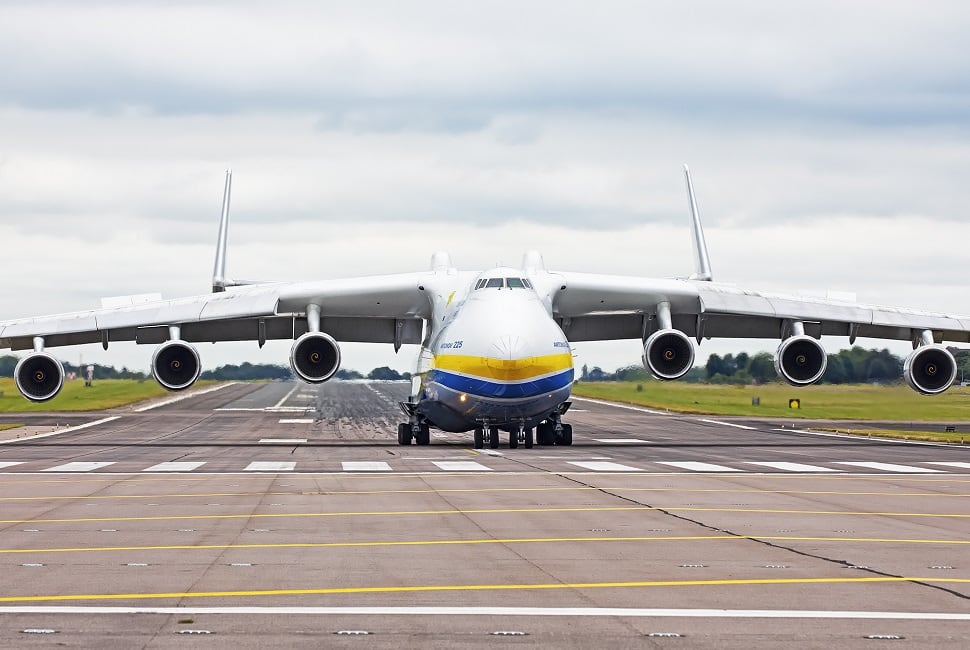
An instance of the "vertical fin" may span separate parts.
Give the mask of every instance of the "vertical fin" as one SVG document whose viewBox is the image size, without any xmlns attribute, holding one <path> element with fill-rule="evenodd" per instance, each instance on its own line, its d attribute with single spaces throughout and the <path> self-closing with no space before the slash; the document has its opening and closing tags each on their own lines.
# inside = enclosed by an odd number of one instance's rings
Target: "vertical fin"
<svg viewBox="0 0 970 650">
<path fill-rule="evenodd" d="M 712 281 L 713 277 L 705 237 L 701 223 L 688 165 L 684 164 L 684 169 L 691 216 L 691 226 L 693 242 L 693 248 L 695 267 L 695 273 L 691 275 L 689 279 L 705 281 Z"/>
<path fill-rule="evenodd" d="M 228 237 L 231 184 L 231 169 L 227 169 L 222 209 L 214 267 L 212 281 L 212 292 L 223 292 L 229 283 L 226 276 L 227 241 Z"/>
</svg>

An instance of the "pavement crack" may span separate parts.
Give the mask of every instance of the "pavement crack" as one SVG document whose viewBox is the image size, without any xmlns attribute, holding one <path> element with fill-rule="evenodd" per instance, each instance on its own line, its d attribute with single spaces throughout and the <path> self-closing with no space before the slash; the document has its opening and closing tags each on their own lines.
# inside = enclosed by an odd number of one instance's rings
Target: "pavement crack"
<svg viewBox="0 0 970 650">
<path fill-rule="evenodd" d="M 606 488 L 600 487 L 571 476 L 560 474 L 558 475 L 566 480 L 597 491 L 605 495 L 639 506 L 645 507 L 661 514 L 708 530 L 718 534 L 730 536 L 740 540 L 752 542 L 766 547 L 833 564 L 846 569 L 853 569 L 876 576 L 904 580 L 912 584 L 922 586 L 954 596 L 963 600 L 970 600 L 970 595 L 948 587 L 919 580 L 906 580 L 905 576 L 868 567 L 863 568 L 853 562 L 800 550 L 791 546 L 749 535 L 744 535 L 731 530 L 713 525 L 622 494 L 618 494 Z"/>
</svg>

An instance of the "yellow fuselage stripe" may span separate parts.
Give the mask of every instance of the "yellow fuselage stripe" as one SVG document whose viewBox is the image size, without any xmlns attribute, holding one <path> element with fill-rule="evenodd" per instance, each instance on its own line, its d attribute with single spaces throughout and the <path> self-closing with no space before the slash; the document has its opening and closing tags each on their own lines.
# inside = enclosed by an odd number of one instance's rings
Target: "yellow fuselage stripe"
<svg viewBox="0 0 970 650">
<path fill-rule="evenodd" d="M 445 354 L 435 355 L 435 369 L 450 371 L 472 376 L 503 381 L 520 381 L 564 371 L 572 368 L 572 355 L 568 353 L 544 355 L 519 359 L 500 359 L 480 356 Z"/>
</svg>

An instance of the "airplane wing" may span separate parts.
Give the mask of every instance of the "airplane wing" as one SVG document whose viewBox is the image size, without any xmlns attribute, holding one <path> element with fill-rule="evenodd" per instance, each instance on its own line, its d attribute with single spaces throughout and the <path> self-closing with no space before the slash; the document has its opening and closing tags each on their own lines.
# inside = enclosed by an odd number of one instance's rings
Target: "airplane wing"
<svg viewBox="0 0 970 650">
<path fill-rule="evenodd" d="M 645 338 L 658 329 L 657 304 L 668 303 L 673 327 L 696 339 L 724 337 L 735 338 L 784 338 L 791 322 L 803 322 L 806 334 L 815 337 L 825 335 L 918 341 L 925 330 L 931 331 L 936 342 L 970 342 L 970 317 L 820 298 L 759 292 L 707 281 L 641 278 L 633 277 L 561 272 L 555 274 L 560 280 L 560 287 L 553 301 L 554 312 L 570 341 L 584 341 Z"/>
<path fill-rule="evenodd" d="M 130 306 L 99 309 L 34 318 L 0 321 L 0 347 L 16 350 L 34 349 L 34 337 L 43 337 L 44 347 L 101 342 L 106 347 L 111 342 L 161 343 L 170 339 L 169 327 L 180 327 L 180 339 L 187 342 L 200 342 L 293 339 L 308 331 L 306 313 L 308 304 L 320 306 L 320 330 L 339 340 L 355 342 L 420 343 L 423 320 L 430 313 L 430 303 L 423 284 L 431 273 L 406 273 L 392 275 L 293 283 L 274 283 L 233 287 L 221 292 L 172 300 L 158 300 Z"/>
</svg>

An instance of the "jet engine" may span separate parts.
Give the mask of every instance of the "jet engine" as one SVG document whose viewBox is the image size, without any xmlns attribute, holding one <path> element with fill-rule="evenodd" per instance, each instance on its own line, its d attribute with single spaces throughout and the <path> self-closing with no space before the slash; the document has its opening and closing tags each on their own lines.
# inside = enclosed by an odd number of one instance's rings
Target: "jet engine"
<svg viewBox="0 0 970 650">
<path fill-rule="evenodd" d="M 644 343 L 644 350 L 642 358 L 643 364 L 656 378 L 663 380 L 672 380 L 680 378 L 688 372 L 693 365 L 695 356 L 693 346 L 689 338 L 679 330 L 673 329 L 661 329 L 649 336 Z"/>
<path fill-rule="evenodd" d="M 164 388 L 171 391 L 181 391 L 193 385 L 200 375 L 201 369 L 201 362 L 198 352 L 192 345 L 179 340 L 171 340 L 157 347 L 152 357 L 151 366 L 153 374 L 157 382 Z"/>
<path fill-rule="evenodd" d="M 63 368 L 60 362 L 52 356 L 44 352 L 35 352 L 20 360 L 16 366 L 14 372 L 15 384 L 22 395 L 29 400 L 35 402 L 42 402 L 50 400 L 57 395 L 62 388 L 65 376 Z"/>
<path fill-rule="evenodd" d="M 802 334 L 789 337 L 783 340 L 777 350 L 775 357 L 775 368 L 777 373 L 792 385 L 799 386 L 809 385 L 819 380 L 825 372 L 827 361 L 827 357 L 824 349 L 818 341 L 810 336 Z"/>
<path fill-rule="evenodd" d="M 957 364 L 952 354 L 944 346 L 931 344 L 920 346 L 905 359 L 903 373 L 906 382 L 914 390 L 922 394 L 930 395 L 942 393 L 950 387 L 955 380 L 957 372 Z"/>
<path fill-rule="evenodd" d="M 331 336 L 321 332 L 308 332 L 299 337 L 293 344 L 290 354 L 290 363 L 293 370 L 301 379 L 309 383 L 322 383 L 330 379 L 338 371 L 340 364 L 340 352 L 338 344 Z"/>
</svg>

